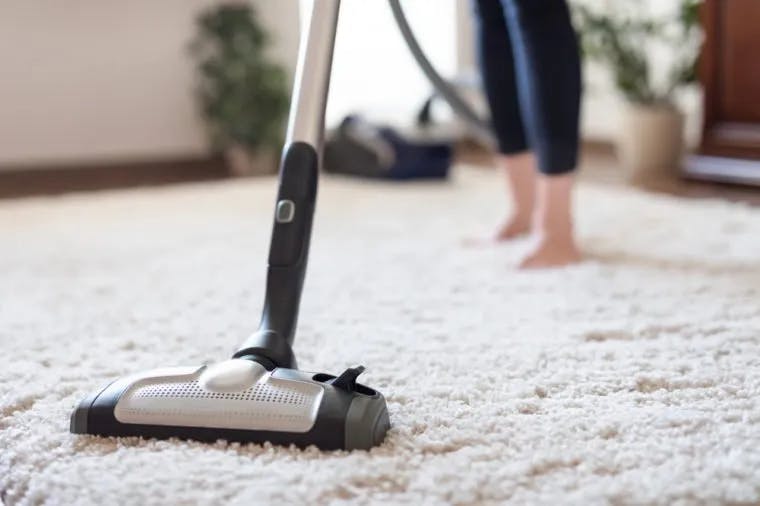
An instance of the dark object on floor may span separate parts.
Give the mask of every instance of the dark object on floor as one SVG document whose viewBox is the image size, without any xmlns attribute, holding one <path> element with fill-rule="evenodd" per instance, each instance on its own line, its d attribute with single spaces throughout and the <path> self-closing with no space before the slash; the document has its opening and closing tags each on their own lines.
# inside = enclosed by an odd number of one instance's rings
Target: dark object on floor
<svg viewBox="0 0 760 506">
<path fill-rule="evenodd" d="M 445 179 L 448 175 L 454 156 L 454 150 L 451 143 L 436 141 L 421 141 L 411 139 L 391 128 L 376 126 L 356 116 L 348 116 L 334 132 L 325 144 L 324 169 L 329 172 L 373 178 L 380 178 L 396 180 L 425 179 Z"/>
</svg>

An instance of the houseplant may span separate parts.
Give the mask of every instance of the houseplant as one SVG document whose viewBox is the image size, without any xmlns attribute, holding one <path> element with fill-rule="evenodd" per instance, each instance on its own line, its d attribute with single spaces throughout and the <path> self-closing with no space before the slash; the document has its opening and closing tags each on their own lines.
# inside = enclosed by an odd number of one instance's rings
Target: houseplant
<svg viewBox="0 0 760 506">
<path fill-rule="evenodd" d="M 625 98 L 626 104 L 620 123 L 616 146 L 620 162 L 628 171 L 631 179 L 638 180 L 661 176 L 679 167 L 684 145 L 684 116 L 675 103 L 677 92 L 696 81 L 696 64 L 701 42 L 701 32 L 698 21 L 698 11 L 701 0 L 677 0 L 677 6 L 671 13 L 654 15 L 638 0 L 619 0 L 608 4 L 604 11 L 578 3 L 574 6 L 583 51 L 586 58 L 604 65 L 611 74 L 617 90 Z"/>
<path fill-rule="evenodd" d="M 277 151 L 282 141 L 283 131 L 289 100 L 286 72 L 267 56 L 270 36 L 260 25 L 253 7 L 248 3 L 236 4 L 225 3 L 211 7 L 197 18 L 197 34 L 191 46 L 191 52 L 195 59 L 198 80 L 197 95 L 201 112 L 214 147 L 223 153 L 233 174 L 244 175 L 273 172 L 276 168 Z"/>
</svg>

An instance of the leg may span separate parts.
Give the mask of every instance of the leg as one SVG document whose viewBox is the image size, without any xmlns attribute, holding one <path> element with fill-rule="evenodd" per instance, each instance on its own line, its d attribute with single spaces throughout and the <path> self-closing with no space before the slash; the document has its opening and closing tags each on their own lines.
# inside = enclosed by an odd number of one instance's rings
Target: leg
<svg viewBox="0 0 760 506">
<path fill-rule="evenodd" d="M 529 269 L 555 267 L 579 262 L 581 257 L 573 236 L 572 209 L 572 201 L 573 173 L 558 175 L 547 175 L 541 174 L 538 179 L 537 190 L 537 205 L 534 220 L 534 227 L 538 232 L 537 243 L 535 248 L 523 261 L 520 267 Z"/>
<path fill-rule="evenodd" d="M 478 53 L 484 88 L 490 106 L 493 127 L 497 137 L 499 151 L 498 164 L 504 168 L 513 206 L 511 214 L 496 235 L 496 240 L 507 240 L 527 233 L 530 229 L 531 214 L 534 206 L 535 182 L 535 158 L 529 153 L 517 96 L 517 88 L 512 47 L 502 6 L 499 0 L 473 0 L 476 21 Z"/>
<path fill-rule="evenodd" d="M 498 161 L 499 165 L 504 168 L 507 179 L 508 190 L 513 204 L 510 215 L 498 230 L 495 237 L 495 241 L 505 241 L 525 235 L 530 232 L 532 216 L 535 204 L 536 188 L 536 158 L 530 151 L 512 155 L 500 155 Z"/>
<path fill-rule="evenodd" d="M 537 204 L 534 224 L 539 236 L 537 248 L 525 260 L 523 267 L 547 267 L 576 262 L 580 259 L 573 236 L 571 195 L 573 186 L 573 172 L 577 163 L 581 85 L 580 57 L 576 36 L 572 26 L 568 7 L 565 0 L 502 0 L 513 47 L 520 107 L 528 141 L 535 151 L 541 176 L 537 183 Z"/>
</svg>

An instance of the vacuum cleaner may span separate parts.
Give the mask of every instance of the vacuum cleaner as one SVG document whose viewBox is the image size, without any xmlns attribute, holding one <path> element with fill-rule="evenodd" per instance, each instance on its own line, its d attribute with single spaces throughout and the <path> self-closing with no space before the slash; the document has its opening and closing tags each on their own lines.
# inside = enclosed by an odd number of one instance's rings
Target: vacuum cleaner
<svg viewBox="0 0 760 506">
<path fill-rule="evenodd" d="M 356 114 L 349 115 L 330 133 L 325 144 L 323 169 L 327 172 L 367 178 L 393 180 L 447 179 L 454 160 L 454 143 L 450 136 L 432 131 L 432 105 L 439 99 L 443 99 L 463 122 L 469 137 L 485 147 L 493 149 L 496 145 L 489 118 L 481 117 L 459 91 L 480 89 L 480 80 L 471 77 L 452 80 L 444 79 L 431 63 L 422 49 L 406 17 L 399 0 L 388 0 L 395 21 L 405 42 L 419 68 L 433 86 L 433 93 L 424 103 L 417 115 L 417 131 L 401 131 L 391 126 L 375 124 Z"/>
<path fill-rule="evenodd" d="M 390 426 L 386 401 L 381 393 L 356 381 L 364 366 L 352 367 L 337 375 L 299 371 L 292 348 L 307 263 L 324 133 L 324 120 L 340 0 L 313 0 L 311 20 L 301 42 L 285 147 L 281 163 L 269 254 L 264 307 L 259 329 L 244 342 L 230 359 L 211 365 L 166 368 L 139 373 L 118 379 L 82 400 L 71 415 L 70 432 L 78 434 L 190 439 L 201 441 L 225 440 L 248 443 L 265 443 L 303 447 L 313 445 L 325 450 L 368 449 L 382 442 Z M 400 6 L 391 0 L 395 15 L 399 16 Z"/>
<path fill-rule="evenodd" d="M 348 115 L 331 134 L 325 144 L 323 168 L 326 172 L 368 178 L 399 181 L 406 180 L 426 180 L 447 178 L 454 160 L 454 150 L 451 142 L 447 140 L 427 139 L 415 139 L 398 131 L 392 127 L 376 125 L 357 115 Z"/>
</svg>

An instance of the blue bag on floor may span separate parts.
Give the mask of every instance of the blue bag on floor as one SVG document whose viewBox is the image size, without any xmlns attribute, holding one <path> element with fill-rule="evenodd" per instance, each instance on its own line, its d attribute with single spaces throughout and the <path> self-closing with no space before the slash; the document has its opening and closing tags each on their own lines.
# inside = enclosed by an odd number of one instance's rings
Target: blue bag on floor
<svg viewBox="0 0 760 506">
<path fill-rule="evenodd" d="M 348 116 L 328 139 L 325 145 L 324 164 L 325 170 L 329 172 L 373 178 L 381 178 L 395 180 L 426 179 L 443 179 L 447 177 L 453 161 L 453 148 L 450 142 L 411 140 L 390 127 L 378 127 L 355 116 Z"/>
</svg>

